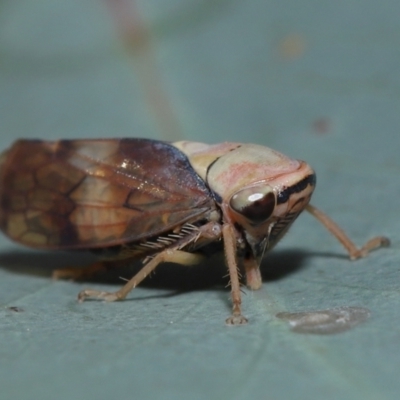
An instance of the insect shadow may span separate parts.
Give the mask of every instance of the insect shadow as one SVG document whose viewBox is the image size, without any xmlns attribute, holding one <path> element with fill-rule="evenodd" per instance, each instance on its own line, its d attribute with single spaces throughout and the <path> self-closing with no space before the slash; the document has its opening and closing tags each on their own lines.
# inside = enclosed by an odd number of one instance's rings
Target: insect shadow
<svg viewBox="0 0 400 400">
<path fill-rule="evenodd" d="M 207 259 L 199 265 L 188 267 L 170 263 L 161 264 L 153 274 L 141 284 L 142 287 L 168 289 L 180 292 L 208 289 L 227 286 L 229 279 L 222 254 L 218 254 Z M 48 252 L 24 251 L 18 249 L 0 252 L 0 268 L 16 274 L 46 277 L 50 277 L 55 269 L 77 266 L 86 266 L 97 260 L 92 254 L 81 252 Z M 272 252 L 262 261 L 261 270 L 264 282 L 279 280 L 306 267 L 306 258 L 322 254 L 307 252 L 299 249 L 289 250 L 285 249 Z M 143 266 L 140 262 L 135 261 L 129 265 L 101 273 L 97 273 L 89 277 L 85 277 L 84 282 L 92 283 L 121 284 L 128 279 Z M 326 257 L 341 257 L 336 254 L 323 254 Z"/>
</svg>

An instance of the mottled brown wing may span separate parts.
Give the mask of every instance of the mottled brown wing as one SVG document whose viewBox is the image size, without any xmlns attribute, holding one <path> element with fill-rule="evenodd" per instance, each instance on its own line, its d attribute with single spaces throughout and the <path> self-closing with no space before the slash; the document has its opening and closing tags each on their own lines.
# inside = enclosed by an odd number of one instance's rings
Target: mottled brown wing
<svg viewBox="0 0 400 400">
<path fill-rule="evenodd" d="M 13 240 L 29 246 L 43 248 L 93 248 L 117 245 L 149 238 L 162 233 L 195 218 L 200 218 L 209 210 L 216 207 L 208 189 L 192 168 L 185 155 L 168 143 L 144 139 L 105 139 L 101 140 L 81 140 L 50 142 L 27 140 L 19 140 L 0 158 L 0 227 Z"/>
</svg>

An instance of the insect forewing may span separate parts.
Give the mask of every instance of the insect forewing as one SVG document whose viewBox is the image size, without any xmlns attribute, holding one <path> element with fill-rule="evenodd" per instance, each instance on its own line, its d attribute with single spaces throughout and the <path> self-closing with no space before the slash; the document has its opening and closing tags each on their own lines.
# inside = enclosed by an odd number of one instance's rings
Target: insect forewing
<svg viewBox="0 0 400 400">
<path fill-rule="evenodd" d="M 210 192 L 191 166 L 185 155 L 168 143 L 143 139 L 102 139 L 49 142 L 28 140 L 17 141 L 1 158 L 0 173 L 0 228 L 12 239 L 28 246 L 47 248 L 88 248 L 109 246 L 142 240 L 165 232 L 188 221 L 198 218 L 216 207 Z"/>
</svg>

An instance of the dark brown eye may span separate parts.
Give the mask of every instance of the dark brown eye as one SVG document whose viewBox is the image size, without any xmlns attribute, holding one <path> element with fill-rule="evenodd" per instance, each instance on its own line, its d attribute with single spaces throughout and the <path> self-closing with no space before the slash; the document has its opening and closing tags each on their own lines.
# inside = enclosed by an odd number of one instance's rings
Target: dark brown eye
<svg viewBox="0 0 400 400">
<path fill-rule="evenodd" d="M 271 187 L 267 185 L 261 185 L 243 189 L 236 193 L 230 200 L 230 205 L 234 211 L 239 213 L 252 222 L 256 224 L 262 223 L 270 218 L 273 213 L 276 203 L 276 197 Z"/>
</svg>

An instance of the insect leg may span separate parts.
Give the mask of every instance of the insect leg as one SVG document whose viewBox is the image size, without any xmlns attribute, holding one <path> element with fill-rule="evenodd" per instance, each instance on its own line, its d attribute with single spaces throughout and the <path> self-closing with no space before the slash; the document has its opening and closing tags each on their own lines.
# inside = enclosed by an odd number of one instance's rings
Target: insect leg
<svg viewBox="0 0 400 400">
<path fill-rule="evenodd" d="M 155 269 L 160 263 L 167 262 L 171 262 L 187 266 L 197 264 L 203 260 L 204 256 L 198 254 L 185 251 L 186 247 L 192 244 L 199 244 L 201 246 L 210 242 L 217 240 L 221 237 L 221 232 L 220 225 L 215 222 L 210 222 L 195 229 L 191 229 L 191 232 L 176 241 L 174 245 L 161 251 L 148 261 L 142 269 L 119 290 L 113 293 L 89 289 L 81 291 L 78 295 L 78 300 L 83 301 L 87 298 L 96 298 L 111 301 L 121 300 Z M 124 256 L 127 256 L 131 253 L 127 252 Z"/>
<path fill-rule="evenodd" d="M 98 261 L 93 263 L 88 266 L 79 268 L 71 267 L 64 268 L 60 269 L 57 269 L 52 272 L 52 278 L 57 280 L 60 279 L 68 279 L 77 280 L 89 278 L 95 275 L 100 272 L 104 272 L 109 270 L 110 268 L 114 269 L 118 261 L 106 262 L 108 261 Z"/>
<path fill-rule="evenodd" d="M 124 299 L 129 293 L 132 290 L 144 280 L 160 263 L 169 262 L 186 265 L 194 265 L 199 263 L 203 257 L 201 255 L 190 253 L 175 249 L 166 249 L 153 258 L 132 278 L 120 289 L 115 292 L 107 292 L 96 290 L 87 289 L 82 291 L 78 294 L 78 300 L 81 302 L 88 298 L 96 298 L 111 302 Z"/>
<path fill-rule="evenodd" d="M 387 237 L 381 236 L 375 237 L 366 242 L 361 248 L 357 248 L 357 247 L 339 226 L 330 218 L 324 213 L 313 206 L 309 204 L 306 206 L 306 210 L 310 213 L 322 223 L 329 232 L 335 236 L 340 243 L 344 246 L 348 253 L 351 260 L 354 260 L 363 257 L 367 256 L 369 252 L 380 247 L 386 247 L 390 245 L 390 241 Z"/>
<path fill-rule="evenodd" d="M 246 284 L 249 288 L 253 290 L 257 290 L 261 288 L 262 284 L 262 280 L 261 273 L 259 266 L 259 264 L 255 258 L 251 255 L 252 256 L 246 257 L 244 258 L 243 262 L 246 275 Z"/>
<path fill-rule="evenodd" d="M 232 300 L 233 304 L 233 308 L 232 315 L 226 319 L 226 325 L 240 325 L 245 324 L 249 321 L 241 314 L 241 295 L 239 279 L 237 262 L 236 255 L 236 237 L 232 226 L 228 224 L 224 224 L 222 228 L 222 232 L 224 241 L 225 255 L 230 277 L 231 293 Z"/>
</svg>

